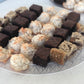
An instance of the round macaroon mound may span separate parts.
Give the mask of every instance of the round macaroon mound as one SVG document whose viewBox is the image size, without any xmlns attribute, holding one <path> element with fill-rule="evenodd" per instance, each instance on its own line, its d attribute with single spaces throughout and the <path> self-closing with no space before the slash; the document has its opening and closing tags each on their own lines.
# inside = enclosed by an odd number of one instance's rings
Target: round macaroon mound
<svg viewBox="0 0 84 84">
<path fill-rule="evenodd" d="M 35 35 L 32 39 L 32 44 L 36 47 L 41 47 L 47 39 L 47 37 L 46 36 L 42 34 L 37 34 L 39 35 Z"/>
<path fill-rule="evenodd" d="M 0 62 L 3 62 L 4 63 L 10 58 L 11 54 L 10 50 L 8 50 L 4 48 L 3 49 L 0 45 Z"/>
<path fill-rule="evenodd" d="M 35 49 L 34 45 L 26 43 L 25 43 L 21 45 L 21 53 L 26 57 L 31 60 L 32 60 L 33 57 L 36 51 L 36 47 Z"/>
<path fill-rule="evenodd" d="M 35 34 L 39 34 L 42 28 L 42 25 L 40 21 L 34 20 L 36 21 L 33 21 L 31 22 L 29 27 L 33 32 Z"/>
<path fill-rule="evenodd" d="M 21 36 L 25 34 L 29 35 L 27 36 L 32 36 L 32 32 L 33 33 L 31 29 L 29 28 L 24 28 L 22 27 L 19 31 L 19 36 Z"/>
<path fill-rule="evenodd" d="M 47 9 L 45 11 L 51 16 L 55 15 L 57 13 L 55 7 L 52 6 L 52 7 L 45 8 Z"/>
<path fill-rule="evenodd" d="M 55 28 L 53 24 L 49 23 L 43 25 L 43 30 L 42 28 L 41 33 L 49 37 L 52 37 L 55 30 Z"/>
<path fill-rule="evenodd" d="M 15 54 L 11 56 L 10 60 L 10 64 L 11 68 L 15 70 L 16 71 L 23 71 L 28 69 L 30 61 L 22 54 Z"/>
<path fill-rule="evenodd" d="M 41 14 L 38 18 L 37 20 L 43 23 L 46 23 L 50 21 L 50 15 L 48 13 L 44 12 L 42 13 Z"/>
<path fill-rule="evenodd" d="M 67 17 L 69 13 L 69 11 L 65 9 L 61 10 L 55 15 L 59 16 L 62 20 L 65 20 L 66 16 Z"/>
<path fill-rule="evenodd" d="M 16 53 L 16 54 L 20 52 L 21 45 L 25 42 L 24 41 L 22 37 L 16 37 L 12 38 L 10 41 L 9 39 L 8 49 L 12 50 L 11 51 L 11 53 Z"/>
<path fill-rule="evenodd" d="M 22 27 L 19 31 L 19 36 L 23 38 L 24 41 L 29 43 L 29 41 L 30 43 L 33 36 L 33 33 L 31 29 L 29 28 L 24 28 Z"/>
<path fill-rule="evenodd" d="M 53 24 L 56 28 L 61 28 L 62 24 L 62 19 L 58 16 L 54 15 L 56 16 L 52 16 L 52 18 L 50 20 L 51 24 L 52 22 Z"/>
</svg>

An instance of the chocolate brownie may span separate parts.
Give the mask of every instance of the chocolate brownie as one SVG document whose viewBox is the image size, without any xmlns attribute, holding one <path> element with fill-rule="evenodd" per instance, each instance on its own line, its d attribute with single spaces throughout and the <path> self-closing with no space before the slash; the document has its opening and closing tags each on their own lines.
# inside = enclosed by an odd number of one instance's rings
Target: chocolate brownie
<svg viewBox="0 0 84 84">
<path fill-rule="evenodd" d="M 43 12 L 43 10 L 42 6 L 37 5 L 34 4 L 29 8 L 31 12 L 32 11 L 36 12 L 38 16 Z"/>
<path fill-rule="evenodd" d="M 9 36 L 2 33 L 0 33 L 0 46 L 5 47 L 7 46 L 9 40 Z"/>
<path fill-rule="evenodd" d="M 37 65 L 39 65 L 43 67 L 46 67 L 50 60 L 50 49 L 48 48 L 39 48 L 36 52 L 33 58 L 33 63 Z"/>
<path fill-rule="evenodd" d="M 71 12 L 71 14 L 70 12 L 66 18 L 66 20 L 71 20 L 77 22 L 80 20 L 80 14 L 79 14 L 75 12 Z"/>
<path fill-rule="evenodd" d="M 29 23 L 29 20 L 19 15 L 20 16 L 16 16 L 13 20 L 12 22 L 15 26 L 16 25 L 20 27 L 28 27 Z"/>
<path fill-rule="evenodd" d="M 69 34 L 70 34 L 74 31 L 76 30 L 76 22 L 75 22 L 71 20 L 66 20 L 68 21 L 64 21 L 63 25 L 62 23 L 62 28 L 67 29 L 69 30 Z"/>
<path fill-rule="evenodd" d="M 48 48 L 57 48 L 63 40 L 62 38 L 58 37 L 51 37 L 49 40 L 44 43 L 44 46 Z"/>
<path fill-rule="evenodd" d="M 66 39 L 68 35 L 69 31 L 66 29 L 60 28 L 56 28 L 55 32 L 54 33 L 54 38 L 55 36 L 60 37 L 64 39 Z"/>
<path fill-rule="evenodd" d="M 11 38 L 18 35 L 18 33 L 19 27 L 11 24 L 9 24 L 3 28 L 2 31 L 3 33 L 9 35 L 10 37 Z"/>
<path fill-rule="evenodd" d="M 27 11 L 22 12 L 21 15 L 22 16 L 30 20 L 31 21 L 35 20 L 37 18 L 37 14 L 35 12 L 26 10 Z"/>
<path fill-rule="evenodd" d="M 58 4 L 63 4 L 61 3 L 66 2 L 66 0 L 54 0 L 54 2 Z"/>
</svg>

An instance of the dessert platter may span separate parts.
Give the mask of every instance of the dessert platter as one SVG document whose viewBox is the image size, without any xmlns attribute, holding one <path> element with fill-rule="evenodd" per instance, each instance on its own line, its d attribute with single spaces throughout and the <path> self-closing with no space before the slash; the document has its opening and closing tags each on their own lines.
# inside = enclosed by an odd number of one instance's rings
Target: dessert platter
<svg viewBox="0 0 84 84">
<path fill-rule="evenodd" d="M 28 8 L 25 6 L 20 7 L 13 11 L 8 12 L 4 17 L 5 18 L 0 18 L 0 68 L 1 68 L 18 73 L 27 74 L 41 74 L 56 73 L 56 72 L 65 70 L 74 66 L 78 64 L 83 61 L 84 61 L 83 51 L 84 49 L 84 26 L 81 22 L 80 14 L 75 12 L 72 12 L 66 9 L 60 9 L 58 6 L 58 10 L 54 7 L 44 7 L 40 5 L 34 4 L 33 4 Z"/>
</svg>

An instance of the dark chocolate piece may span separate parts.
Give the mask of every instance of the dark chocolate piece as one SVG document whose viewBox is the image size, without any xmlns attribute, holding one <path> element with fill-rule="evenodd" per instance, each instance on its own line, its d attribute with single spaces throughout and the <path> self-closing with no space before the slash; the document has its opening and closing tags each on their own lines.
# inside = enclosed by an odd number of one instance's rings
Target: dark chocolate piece
<svg viewBox="0 0 84 84">
<path fill-rule="evenodd" d="M 36 52 L 33 58 L 33 63 L 37 65 L 39 65 L 43 67 L 46 67 L 50 60 L 50 49 L 48 48 L 39 48 Z"/>
<path fill-rule="evenodd" d="M 5 47 L 7 46 L 9 40 L 9 36 L 2 33 L 0 33 L 0 46 Z"/>
<path fill-rule="evenodd" d="M 64 4 L 62 3 L 67 1 L 66 0 L 54 0 L 55 3 L 60 4 Z"/>
<path fill-rule="evenodd" d="M 80 20 L 80 14 L 79 14 L 75 12 L 71 12 L 71 14 L 70 12 L 66 18 L 66 20 L 71 20 L 77 22 Z"/>
<path fill-rule="evenodd" d="M 22 14 L 21 12 L 21 16 L 22 16 L 30 20 L 31 21 L 35 20 L 37 18 L 37 14 L 35 12 L 26 10 L 26 12 L 25 10 Z"/>
<path fill-rule="evenodd" d="M 68 29 L 69 30 L 69 34 L 70 34 L 74 31 L 76 30 L 76 22 L 72 21 L 73 20 L 68 20 L 64 22 L 62 26 L 62 28 Z"/>
<path fill-rule="evenodd" d="M 19 16 L 18 16 L 14 18 L 12 22 L 15 26 L 16 25 L 20 27 L 28 27 L 29 23 L 29 20 L 23 17 Z"/>
<path fill-rule="evenodd" d="M 18 33 L 19 27 L 11 24 L 9 24 L 3 28 L 2 31 L 3 33 L 9 35 L 10 37 L 11 38 L 18 35 Z"/>
<path fill-rule="evenodd" d="M 54 33 L 54 38 L 55 36 L 63 38 L 65 40 L 67 38 L 69 31 L 66 29 L 60 28 L 56 28 L 55 32 Z"/>
<path fill-rule="evenodd" d="M 44 43 L 44 46 L 48 48 L 57 48 L 63 40 L 62 38 L 58 37 L 53 37 L 51 38 L 47 41 Z"/>
<path fill-rule="evenodd" d="M 43 12 L 43 10 L 42 6 L 37 5 L 34 4 L 29 8 L 31 12 L 32 11 L 36 12 L 38 16 Z"/>
</svg>

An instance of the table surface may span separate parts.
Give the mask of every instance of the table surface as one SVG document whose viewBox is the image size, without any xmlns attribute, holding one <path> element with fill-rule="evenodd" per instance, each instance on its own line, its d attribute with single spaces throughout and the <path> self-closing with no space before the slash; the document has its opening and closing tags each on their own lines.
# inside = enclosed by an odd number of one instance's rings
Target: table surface
<svg viewBox="0 0 84 84">
<path fill-rule="evenodd" d="M 64 71 L 58 72 L 54 74 L 46 75 L 29 75 L 23 76 L 25 75 L 20 75 L 12 73 L 7 72 L 3 70 L 0 70 L 0 84 L 57 84 L 55 83 L 60 84 L 80 84 L 78 83 L 83 84 L 84 82 L 84 62 L 83 62 L 78 65 L 70 69 Z M 42 4 L 46 5 L 46 4 L 50 6 L 56 5 L 49 0 L 6 0 L 6 1 L 0 4 L 0 11 L 2 11 L 0 14 L 0 15 L 4 14 L 5 16 L 6 12 L 5 10 L 11 11 L 9 10 L 14 10 L 13 7 L 15 8 L 15 7 L 17 8 L 18 6 L 27 5 L 25 6 L 29 5 L 33 4 L 33 3 L 42 5 Z M 21 4 L 22 3 L 24 4 Z"/>
</svg>

